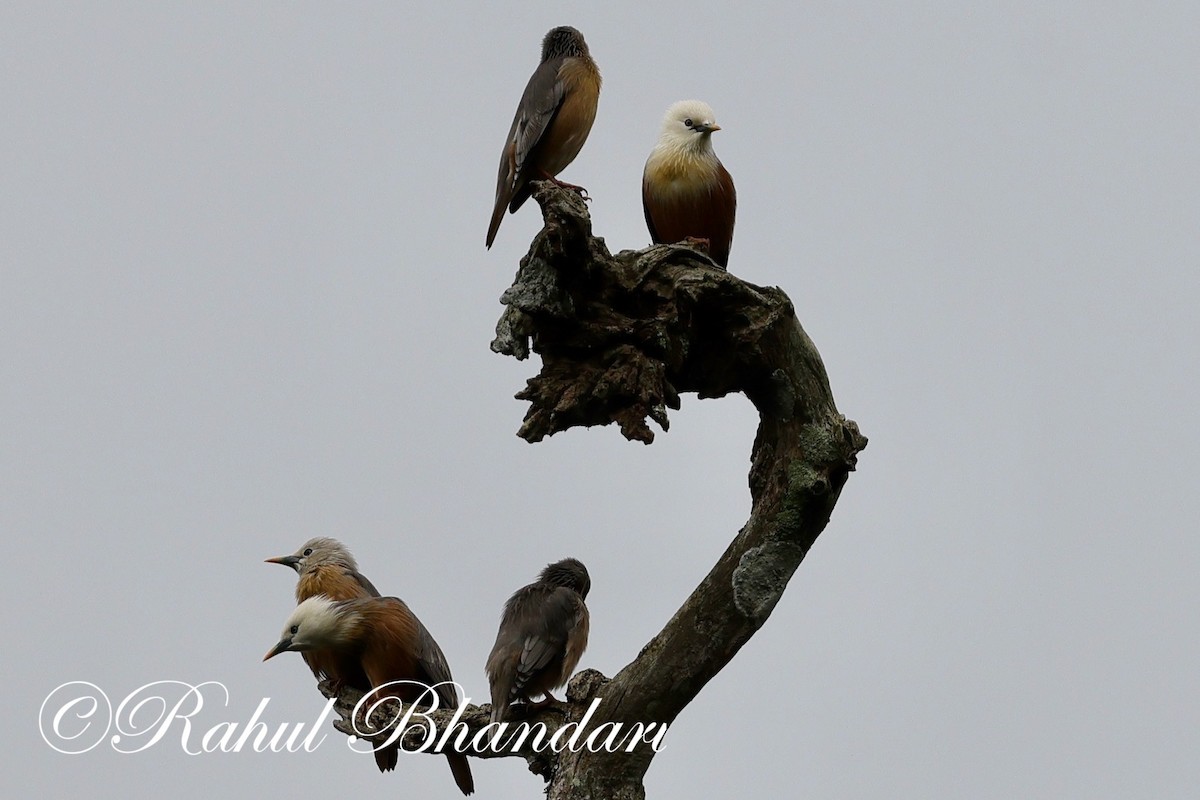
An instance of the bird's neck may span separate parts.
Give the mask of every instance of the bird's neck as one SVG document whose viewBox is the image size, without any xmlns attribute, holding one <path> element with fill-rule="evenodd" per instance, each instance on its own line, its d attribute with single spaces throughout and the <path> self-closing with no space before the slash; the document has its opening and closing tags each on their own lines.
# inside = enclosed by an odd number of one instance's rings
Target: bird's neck
<svg viewBox="0 0 1200 800">
<path fill-rule="evenodd" d="M 598 93 L 602 83 L 601 75 L 594 61 L 589 58 L 577 57 L 566 60 L 560 68 L 560 79 L 569 85 L 589 86 L 593 92 Z"/>
<path fill-rule="evenodd" d="M 708 139 L 698 142 L 660 142 L 653 150 L 647 164 L 647 171 L 652 173 L 658 181 L 695 180 L 708 179 L 717 172 L 720 163 Z"/>
</svg>

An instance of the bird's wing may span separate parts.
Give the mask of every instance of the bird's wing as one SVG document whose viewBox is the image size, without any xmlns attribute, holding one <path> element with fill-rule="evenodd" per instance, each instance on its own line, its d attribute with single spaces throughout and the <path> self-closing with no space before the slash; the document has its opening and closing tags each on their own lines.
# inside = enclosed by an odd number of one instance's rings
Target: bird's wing
<svg viewBox="0 0 1200 800">
<path fill-rule="evenodd" d="M 715 191 L 711 223 L 713 231 L 710 237 L 710 252 L 714 260 L 721 266 L 727 266 L 736 218 L 736 190 L 731 175 L 719 161 L 717 167 L 717 187 Z"/>
<path fill-rule="evenodd" d="M 559 75 L 562 59 L 552 59 L 539 65 L 531 77 L 520 100 L 500 158 L 494 206 L 486 239 L 487 247 L 491 247 L 504 215 L 517 191 L 517 183 L 522 180 L 522 169 L 533 149 L 540 140 L 563 101 L 565 87 Z"/>
<path fill-rule="evenodd" d="M 516 669 L 513 691 L 519 691 L 539 672 L 556 659 L 564 656 L 566 645 L 572 631 L 579 622 L 579 607 L 583 603 L 577 592 L 565 587 L 555 587 L 545 594 L 533 614 L 529 616 L 530 625 L 526 627 L 521 652 Z"/>
<path fill-rule="evenodd" d="M 447 659 L 437 642 L 425 627 L 418 622 L 418 666 L 425 674 L 430 686 L 435 686 L 442 708 L 456 708 L 459 704 L 457 690 L 451 683 L 453 679 Z"/>
<path fill-rule="evenodd" d="M 531 77 L 518 105 L 508 140 L 513 146 L 514 177 L 519 174 L 530 154 L 540 140 L 562 104 L 565 94 L 565 84 L 560 75 L 563 59 L 557 58 L 541 63 Z"/>
<path fill-rule="evenodd" d="M 662 240 L 656 227 L 652 208 L 653 202 L 649 187 L 649 164 L 644 172 L 642 186 L 642 193 L 643 207 L 645 219 L 651 237 L 651 241 L 659 244 Z"/>
<path fill-rule="evenodd" d="M 368 595 L 375 597 L 381 597 L 380 593 L 372 583 L 365 576 L 358 572 L 353 570 L 347 570 L 346 575 L 358 583 Z"/>
<path fill-rule="evenodd" d="M 364 668 L 374 685 L 396 680 L 414 681 L 435 689 L 442 708 L 456 708 L 458 704 L 457 692 L 452 685 L 436 685 L 453 679 L 446 657 L 430 632 L 402 600 L 393 596 L 382 599 L 391 610 L 387 615 L 377 617 L 374 631 L 381 646 L 377 648 L 378 658 L 364 658 Z M 415 700 L 421 691 L 415 691 L 404 699 Z"/>
</svg>

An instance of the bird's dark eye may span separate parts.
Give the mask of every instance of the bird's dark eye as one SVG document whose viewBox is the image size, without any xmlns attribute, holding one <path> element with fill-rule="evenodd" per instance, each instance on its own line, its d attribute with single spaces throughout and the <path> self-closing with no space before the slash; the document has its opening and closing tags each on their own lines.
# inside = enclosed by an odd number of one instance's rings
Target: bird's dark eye
<svg viewBox="0 0 1200 800">
<path fill-rule="evenodd" d="M 290 632 L 293 636 L 294 635 L 298 632 L 298 625 L 292 625 L 290 628 Z"/>
<path fill-rule="evenodd" d="M 313 551 L 312 548 L 306 548 L 303 553 L 304 556 L 308 556 L 312 554 Z"/>
<path fill-rule="evenodd" d="M 693 121 L 690 117 L 684 120 L 684 122 L 685 126 L 689 128 L 693 128 Z"/>
</svg>

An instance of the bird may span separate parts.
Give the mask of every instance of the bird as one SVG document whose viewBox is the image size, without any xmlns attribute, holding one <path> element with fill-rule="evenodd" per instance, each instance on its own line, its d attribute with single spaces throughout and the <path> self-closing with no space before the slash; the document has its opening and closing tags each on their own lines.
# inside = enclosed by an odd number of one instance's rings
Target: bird
<svg viewBox="0 0 1200 800">
<path fill-rule="evenodd" d="M 265 563 L 275 563 L 291 567 L 297 572 L 296 599 L 298 603 L 312 596 L 320 594 L 335 600 L 349 599 L 359 596 L 380 596 L 379 592 L 369 580 L 359 572 L 357 562 L 349 550 L 341 541 L 328 537 L 315 537 L 305 542 L 294 554 L 265 559 Z"/>
<path fill-rule="evenodd" d="M 298 579 L 295 590 L 296 602 L 300 603 L 311 597 L 322 595 L 334 601 L 347 600 L 359 597 L 379 597 L 380 593 L 370 581 L 358 571 L 357 563 L 347 547 L 338 540 L 327 537 L 316 537 L 305 542 L 294 554 L 266 559 L 266 563 L 276 563 L 291 567 L 298 573 Z M 337 662 L 321 652 L 303 652 L 303 659 L 318 680 L 327 679 L 337 687 L 344 682 L 365 690 L 362 679 L 355 681 L 340 673 Z"/>
<path fill-rule="evenodd" d="M 712 133 L 721 129 L 710 106 L 698 100 L 687 100 L 672 104 L 664 116 L 660 136 L 645 165 L 642 184 L 643 208 L 652 241 L 657 244 L 674 243 L 689 239 L 707 241 L 709 256 L 721 267 L 727 267 L 736 214 L 736 192 L 732 178 L 715 153 L 711 141 Z"/>
<path fill-rule="evenodd" d="M 567 683 L 587 645 L 590 619 L 585 600 L 590 588 L 590 577 L 584 564 L 572 557 L 545 566 L 536 581 L 517 590 L 505 603 L 497 636 L 485 667 L 489 681 L 492 705 L 491 722 L 503 722 L 513 701 L 523 700 L 533 708 L 554 701 L 550 691 Z M 535 705 L 530 698 L 543 694 L 544 699 Z"/>
<path fill-rule="evenodd" d="M 514 213 L 531 195 L 531 181 L 547 179 L 581 192 L 582 188 L 557 181 L 556 176 L 576 158 L 589 134 L 596 116 L 601 84 L 601 75 L 582 34 L 570 25 L 550 29 L 543 39 L 540 63 L 532 75 L 518 104 L 500 159 L 494 207 L 485 243 L 490 250 L 506 209 Z"/>
<path fill-rule="evenodd" d="M 445 656 L 431 634 L 403 601 L 395 597 L 359 597 L 339 602 L 318 594 L 301 602 L 287 620 L 279 641 L 264 657 L 264 662 L 283 652 L 320 653 L 339 663 L 344 674 L 357 674 L 364 683 L 357 687 L 366 692 L 395 681 L 412 681 L 427 687 L 434 687 L 441 708 L 457 708 L 459 703 L 451 672 Z M 467 796 L 474 791 L 474 783 L 467 757 L 457 752 L 445 752 L 457 787 Z M 399 685 L 388 687 L 371 700 L 393 697 L 408 705 L 417 701 L 425 691 L 421 686 Z M 395 769 L 400 745 L 396 743 L 376 750 L 376 761 L 381 771 Z"/>
</svg>

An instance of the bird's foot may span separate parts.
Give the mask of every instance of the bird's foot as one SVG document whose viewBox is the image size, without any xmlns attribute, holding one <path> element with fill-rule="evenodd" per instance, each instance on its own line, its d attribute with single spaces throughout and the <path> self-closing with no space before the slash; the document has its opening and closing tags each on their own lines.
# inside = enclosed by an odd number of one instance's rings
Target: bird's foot
<svg viewBox="0 0 1200 800">
<path fill-rule="evenodd" d="M 550 705 L 560 703 L 551 693 L 545 691 L 543 698 L 537 701 L 526 701 L 527 710 L 531 712 L 540 710 Z"/>
<path fill-rule="evenodd" d="M 563 705 L 549 693 L 545 693 L 541 700 L 534 701 L 526 698 L 523 702 L 515 703 L 509 706 L 507 718 L 513 719 L 515 718 L 526 719 L 542 710 L 554 705 Z"/>
<path fill-rule="evenodd" d="M 544 708 L 554 701 L 548 698 L 544 698 L 537 701 L 528 701 L 526 704 L 526 708 L 529 713 L 535 712 Z"/>
<path fill-rule="evenodd" d="M 559 180 L 557 177 L 545 173 L 545 178 L 560 187 L 578 193 L 585 202 L 590 201 L 591 199 L 585 187 Z"/>
<path fill-rule="evenodd" d="M 710 253 L 711 243 L 708 238 L 700 238 L 689 236 L 684 238 L 681 243 L 699 249 L 706 253 Z"/>
</svg>

